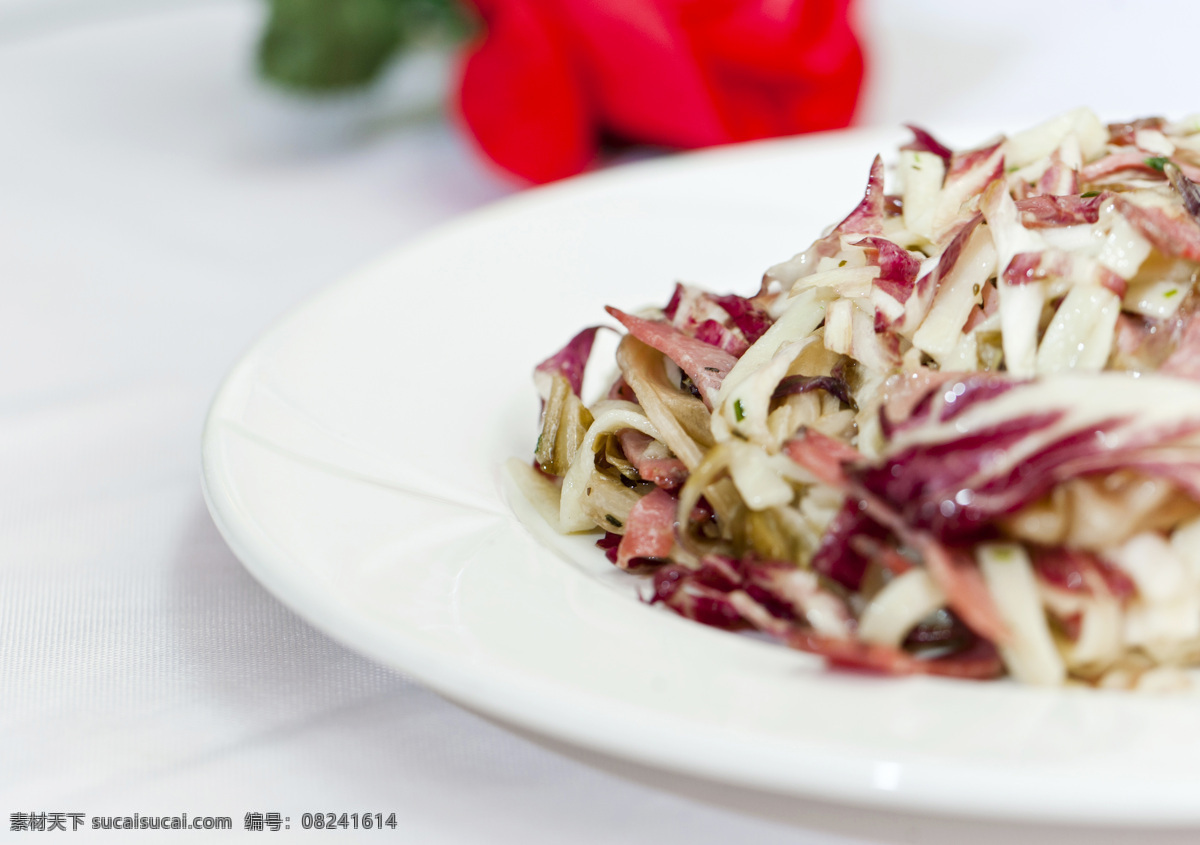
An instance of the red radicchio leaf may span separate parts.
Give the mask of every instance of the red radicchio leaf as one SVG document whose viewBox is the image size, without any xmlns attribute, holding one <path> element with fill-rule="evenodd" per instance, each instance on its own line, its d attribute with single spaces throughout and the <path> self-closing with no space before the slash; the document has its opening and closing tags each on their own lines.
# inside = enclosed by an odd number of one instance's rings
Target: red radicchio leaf
<svg viewBox="0 0 1200 845">
<path fill-rule="evenodd" d="M 729 556 L 714 554 L 703 557 L 699 566 L 692 575 L 696 582 L 723 592 L 729 592 L 739 588 L 743 585 L 743 569 L 742 562 Z"/>
<path fill-rule="evenodd" d="M 776 618 L 792 621 L 804 618 L 804 608 L 796 604 L 787 591 L 786 584 L 788 578 L 798 572 L 794 564 L 783 562 L 769 561 L 743 560 L 743 580 L 742 589 Z"/>
<path fill-rule="evenodd" d="M 921 622 L 906 635 L 904 642 L 906 646 L 915 648 L 935 646 L 940 647 L 952 647 L 957 644 L 970 643 L 978 638 L 951 610 L 943 609 L 934 614 L 932 618 Z"/>
<path fill-rule="evenodd" d="M 974 330 L 982 323 L 998 312 L 1000 295 L 995 285 L 990 283 L 984 285 L 982 292 L 982 307 L 978 305 L 974 306 L 963 329 L 964 334 L 968 334 Z"/>
<path fill-rule="evenodd" d="M 1049 411 L 1005 421 L 955 440 L 913 445 L 890 457 L 880 465 L 857 468 L 851 473 L 866 489 L 879 496 L 894 509 L 906 525 L 931 531 L 942 542 L 972 542 L 985 539 L 992 534 L 991 522 L 1001 513 L 1025 503 L 1028 489 L 1043 492 L 1054 482 L 1025 475 L 1011 481 L 1019 485 L 1021 492 L 1001 487 L 1013 500 L 998 510 L 983 506 L 979 487 L 972 489 L 974 479 L 988 474 L 989 465 L 1030 435 L 1048 428 L 1062 417 L 1060 411 Z M 970 491 L 970 496 L 958 496 L 965 489 Z"/>
<path fill-rule="evenodd" d="M 918 126 L 911 124 L 904 124 L 905 127 L 915 135 L 913 140 L 900 148 L 902 150 L 931 153 L 941 158 L 947 167 L 953 155 L 952 150 L 934 138 L 929 132 Z"/>
<path fill-rule="evenodd" d="M 665 308 L 663 309 L 664 315 L 669 321 L 674 321 L 679 307 L 684 296 L 685 290 L 684 286 L 677 282 L 673 291 L 671 298 Z"/>
<path fill-rule="evenodd" d="M 711 409 L 722 380 L 738 360 L 729 353 L 687 335 L 667 323 L 642 319 L 607 306 L 608 313 L 619 321 L 639 340 L 656 349 L 673 361 L 690 377 L 706 405 Z"/>
<path fill-rule="evenodd" d="M 1035 196 L 1069 196 L 1078 195 L 1080 191 L 1079 175 L 1075 168 L 1069 166 L 1063 160 L 1060 150 L 1055 150 L 1050 157 L 1050 165 L 1038 180 L 1034 188 Z"/>
<path fill-rule="evenodd" d="M 923 674 L 983 680 L 999 677 L 1003 672 L 1003 665 L 994 646 L 985 640 L 977 639 L 971 649 L 952 656 L 928 660 L 917 658 L 899 649 L 853 640 L 845 640 L 825 637 L 808 630 L 797 630 L 788 639 L 788 646 L 825 657 L 831 666 L 861 671 L 876 672 L 892 675 Z"/>
<path fill-rule="evenodd" d="M 1002 140 L 989 146 L 953 154 L 947 173 L 947 181 L 969 179 L 971 184 L 979 186 L 979 191 L 1003 174 Z"/>
<path fill-rule="evenodd" d="M 883 468 L 869 465 L 857 451 L 839 442 L 809 430 L 784 444 L 784 453 L 828 484 L 844 492 L 867 516 L 887 529 L 904 545 L 911 547 L 920 555 L 931 575 L 946 594 L 949 606 L 979 635 L 994 642 L 1006 642 L 1010 633 L 994 604 L 972 559 L 960 550 L 945 546 L 932 532 L 914 525 L 895 502 L 870 490 L 862 480 L 863 476 L 878 473 L 875 480 L 885 487 L 892 468 L 903 474 L 904 464 L 884 462 Z M 939 468 L 936 460 L 923 462 L 927 472 L 936 472 Z M 858 461 L 847 457 L 847 452 L 857 455 Z"/>
<path fill-rule="evenodd" d="M 885 438 L 891 440 L 894 433 L 905 430 L 926 421 L 931 413 L 939 389 L 944 385 L 953 386 L 956 381 L 982 376 L 921 368 L 890 381 L 880 409 L 880 421 Z"/>
<path fill-rule="evenodd" d="M 960 228 L 942 253 L 937 264 L 930 273 L 935 282 L 934 287 L 953 270 L 968 242 L 976 226 L 984 220 L 982 214 L 976 214 Z"/>
<path fill-rule="evenodd" d="M 623 429 L 617 434 L 622 451 L 627 459 L 632 463 L 643 480 L 651 482 L 657 486 L 672 491 L 677 489 L 685 483 L 688 476 L 686 465 L 680 460 L 672 457 L 656 458 L 646 457 L 646 451 L 653 439 L 639 431 L 632 429 Z"/>
<path fill-rule="evenodd" d="M 620 568 L 628 568 L 634 559 L 652 559 L 666 561 L 675 543 L 675 521 L 678 502 L 674 496 L 657 486 L 653 491 L 639 499 L 631 510 L 625 528 L 625 533 L 619 545 L 616 563 Z"/>
<path fill-rule="evenodd" d="M 596 333 L 601 327 L 596 326 L 584 329 L 576 335 L 558 352 L 535 367 L 535 374 L 560 375 L 568 380 L 576 396 L 580 395 L 582 388 L 582 381 L 587 362 L 590 356 Z"/>
<path fill-rule="evenodd" d="M 948 421 L 961 414 L 979 402 L 990 401 L 1019 385 L 1028 383 L 1024 380 L 1018 380 L 994 373 L 966 374 L 952 384 L 947 384 L 947 388 L 942 397 L 942 406 L 938 419 L 942 422 Z"/>
<path fill-rule="evenodd" d="M 1135 149 L 1113 153 L 1088 164 L 1080 171 L 1080 176 L 1083 181 L 1093 183 L 1108 176 L 1124 171 L 1134 170 L 1145 176 L 1153 178 L 1163 178 L 1162 170 L 1146 162 L 1151 156 L 1145 151 Z"/>
<path fill-rule="evenodd" d="M 1136 145 L 1136 132 L 1143 129 L 1159 130 L 1167 123 L 1163 117 L 1148 117 L 1137 119 L 1129 122 L 1108 124 L 1107 129 L 1109 133 L 1111 143 L 1119 146 Z"/>
<path fill-rule="evenodd" d="M 833 230 L 833 235 L 861 233 L 859 234 L 877 235 L 882 234 L 885 214 L 884 205 L 884 168 L 881 156 L 877 155 L 873 161 L 864 196 L 857 207 Z"/>
<path fill-rule="evenodd" d="M 691 570 L 681 565 L 667 565 L 657 570 L 653 576 L 653 594 L 649 603 L 663 603 L 680 615 L 704 624 L 724 629 L 744 628 L 745 622 L 724 591 L 697 582 Z"/>
<path fill-rule="evenodd" d="M 1078 280 L 1086 276 L 1118 296 L 1123 296 L 1128 285 L 1125 279 L 1097 262 L 1058 249 L 1047 249 L 1040 251 L 1016 253 L 1001 276 L 1007 284 L 1018 285 L 1050 278 L 1072 278 Z M 1200 237 L 1200 228 L 1196 233 Z"/>
<path fill-rule="evenodd" d="M 917 295 L 920 307 L 913 309 L 910 316 L 907 312 L 901 323 L 913 318 L 918 325 L 925 317 L 941 282 L 954 268 L 974 230 L 983 220 L 982 214 L 976 214 L 959 229 L 943 251 L 935 267 L 917 280 L 910 296 Z"/>
<path fill-rule="evenodd" d="M 1136 592 L 1136 585 L 1125 573 L 1090 552 L 1062 547 L 1036 549 L 1032 557 L 1036 574 L 1043 582 L 1060 589 L 1092 595 L 1098 586 L 1119 600 L 1131 598 Z"/>
<path fill-rule="evenodd" d="M 841 467 L 849 480 L 880 501 L 881 507 L 896 515 L 898 526 L 872 511 L 871 516 L 893 530 L 925 530 L 941 544 L 975 543 L 995 535 L 995 519 L 1019 510 L 1063 482 L 1086 475 L 1129 468 L 1149 476 L 1172 479 L 1193 497 L 1200 497 L 1200 466 L 1194 446 L 1184 440 L 1200 429 L 1200 420 L 1181 413 L 1174 419 L 1145 418 L 1133 412 L 1076 416 L 1070 404 L 1056 403 L 1042 381 L 1012 382 L 1006 387 L 1001 376 L 991 376 L 995 382 L 974 384 L 969 376 L 953 386 L 947 380 L 934 385 L 914 410 L 914 421 L 888 436 L 892 443 L 886 458 L 871 465 L 864 461 Z M 1030 405 L 1044 410 L 1009 413 L 988 424 L 979 423 L 966 433 L 944 424 L 975 405 L 1009 391 L 1033 391 L 1038 400 Z M 940 425 L 938 438 L 920 436 L 924 425 Z M 1007 455 L 1019 448 L 1022 460 L 1011 463 Z"/>
<path fill-rule="evenodd" d="M 859 590 L 870 559 L 858 551 L 860 545 L 855 538 L 868 537 L 880 541 L 889 536 L 889 531 L 869 517 L 858 500 L 848 499 L 825 532 L 812 559 L 813 569 L 852 590 Z"/>
<path fill-rule="evenodd" d="M 1002 663 L 990 643 L 967 635 L 960 640 L 968 645 L 962 650 L 949 656 L 930 659 L 915 657 L 899 649 L 822 635 L 797 623 L 794 607 L 779 586 L 778 576 L 787 577 L 795 568 L 790 564 L 735 559 L 714 555 L 704 559 L 697 571 L 676 565 L 664 566 L 653 575 L 654 592 L 649 603 L 662 603 L 686 618 L 723 629 L 738 629 L 750 624 L 781 640 L 790 647 L 823 657 L 834 667 L 891 674 L 927 674 L 982 679 L 998 677 L 1003 671 Z"/>
<path fill-rule="evenodd" d="M 866 559 L 874 561 L 894 575 L 901 575 L 914 568 L 914 563 L 908 558 L 878 538 L 865 535 L 858 535 L 850 538 L 849 546 L 855 552 Z"/>
<path fill-rule="evenodd" d="M 912 292 L 920 267 L 920 261 L 904 249 L 886 238 L 878 237 L 869 237 L 859 241 L 853 245 L 868 247 L 868 260 L 880 268 L 880 274 L 874 284 L 898 302 L 905 303 Z"/>
<path fill-rule="evenodd" d="M 1200 187 L 1186 175 L 1182 171 L 1179 166 L 1171 162 L 1167 162 L 1164 166 L 1164 172 L 1172 186 L 1181 197 L 1188 212 L 1194 220 L 1200 220 Z"/>
<path fill-rule="evenodd" d="M 637 403 L 637 399 L 636 395 L 626 381 L 623 376 L 618 376 L 607 393 L 606 397 L 610 399 L 618 399 Z"/>
<path fill-rule="evenodd" d="M 777 386 L 772 396 L 772 400 L 779 400 L 791 395 L 801 394 L 814 390 L 823 390 L 857 411 L 857 406 L 850 391 L 849 385 L 844 379 L 833 376 L 806 376 L 797 374 L 788 376 L 781 380 Z"/>
<path fill-rule="evenodd" d="M 663 313 L 672 326 L 689 335 L 719 348 L 738 358 L 764 334 L 773 322 L 769 315 L 752 301 L 737 295 L 717 295 L 677 283 L 670 301 Z"/>
<path fill-rule="evenodd" d="M 848 444 L 809 429 L 785 443 L 783 449 L 790 459 L 806 469 L 823 482 L 839 489 L 845 489 L 847 480 L 845 465 L 863 460 L 862 454 Z"/>
<path fill-rule="evenodd" d="M 709 319 L 699 324 L 695 329 L 693 335 L 696 339 L 727 352 L 735 357 L 740 357 L 749 347 L 743 339 L 715 320 Z"/>
<path fill-rule="evenodd" d="M 604 551 L 606 557 L 610 562 L 615 564 L 617 561 L 617 550 L 621 540 L 621 535 L 610 532 L 605 532 L 604 536 L 595 542 L 596 547 Z"/>
<path fill-rule="evenodd" d="M 1175 216 L 1160 208 L 1139 206 L 1118 194 L 1112 197 L 1118 211 L 1164 255 L 1185 258 L 1194 261 L 1200 261 L 1200 225 L 1188 215 Z"/>
<path fill-rule="evenodd" d="M 712 296 L 713 300 L 727 312 L 733 325 L 741 332 L 748 344 L 752 345 L 760 339 L 770 327 L 773 322 L 768 314 L 748 299 L 731 294 L 722 296 Z"/>
<path fill-rule="evenodd" d="M 1020 223 L 1027 228 L 1046 228 L 1098 222 L 1101 204 L 1110 196 L 1108 191 L 1091 197 L 1041 195 L 1017 200 L 1015 204 L 1020 216 Z"/>
<path fill-rule="evenodd" d="M 1159 373 L 1200 381 L 1200 312 L 1194 312 L 1186 317 L 1176 349 L 1168 356 L 1159 369 Z M 1127 344 L 1140 346 L 1146 343 L 1152 335 L 1150 329 L 1155 327 L 1144 323 L 1136 324 L 1129 319 L 1120 327 L 1126 330 L 1118 336 L 1118 341 L 1123 341 Z"/>
<path fill-rule="evenodd" d="M 1012 285 L 1021 285 L 1034 281 L 1042 260 L 1042 252 L 1024 252 L 1015 254 L 1009 264 L 1003 272 L 1002 276 L 1005 283 Z"/>
</svg>

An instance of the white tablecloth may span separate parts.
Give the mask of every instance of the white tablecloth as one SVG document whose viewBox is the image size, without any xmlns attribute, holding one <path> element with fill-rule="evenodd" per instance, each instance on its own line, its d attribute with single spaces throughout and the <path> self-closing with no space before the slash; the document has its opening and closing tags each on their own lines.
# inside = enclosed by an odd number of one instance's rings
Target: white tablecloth
<svg viewBox="0 0 1200 845">
<path fill-rule="evenodd" d="M 372 94 L 324 105 L 295 101 L 255 83 L 251 56 L 263 9 L 252 2 L 0 0 L 0 661 L 0 836 L 22 837 L 9 829 L 12 813 L 230 815 L 236 837 L 295 838 L 302 812 L 395 812 L 396 830 L 318 835 L 422 843 L 869 843 L 1194 841 L 1194 834 L 1066 830 L 876 813 L 734 790 L 610 761 L 514 733 L 464 711 L 397 674 L 341 648 L 289 612 L 247 575 L 219 537 L 204 508 L 198 478 L 199 436 L 206 407 L 227 369 L 272 320 L 322 286 L 430 227 L 514 190 L 474 157 L 463 138 L 435 108 L 448 75 L 445 58 L 430 55 L 402 65 Z M 1008 125 L 1089 103 L 1107 116 L 1186 112 L 1195 66 L 1186 38 L 1192 6 L 1182 2 L 957 3 L 952 0 L 873 0 L 859 10 L 874 61 L 861 122 Z M 290 833 L 243 832 L 246 812 L 281 812 L 293 820 Z M 85 835 L 124 841 L 133 834 L 89 832 Z"/>
</svg>

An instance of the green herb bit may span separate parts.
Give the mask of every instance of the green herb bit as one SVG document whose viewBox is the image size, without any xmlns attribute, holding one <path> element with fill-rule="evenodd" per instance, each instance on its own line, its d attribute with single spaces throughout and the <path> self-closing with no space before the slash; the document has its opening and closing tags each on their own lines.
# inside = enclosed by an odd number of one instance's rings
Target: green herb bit
<svg viewBox="0 0 1200 845">
<path fill-rule="evenodd" d="M 605 516 L 606 521 L 615 527 L 619 528 L 623 526 L 623 523 L 612 515 L 607 513 Z"/>
<path fill-rule="evenodd" d="M 1145 164 L 1157 171 L 1163 172 L 1165 165 L 1170 162 L 1169 158 L 1158 156 L 1145 159 Z"/>
<path fill-rule="evenodd" d="M 1100 195 L 1100 191 L 1090 191 L 1080 194 L 1081 198 L 1092 198 L 1096 197 Z"/>
<path fill-rule="evenodd" d="M 736 421 L 739 422 L 743 421 L 745 417 L 745 412 L 741 400 L 739 399 L 734 401 L 733 407 Z"/>
<path fill-rule="evenodd" d="M 1179 290 L 1177 288 L 1173 288 L 1163 293 L 1163 297 L 1164 299 L 1172 297 L 1178 294 Z"/>
</svg>

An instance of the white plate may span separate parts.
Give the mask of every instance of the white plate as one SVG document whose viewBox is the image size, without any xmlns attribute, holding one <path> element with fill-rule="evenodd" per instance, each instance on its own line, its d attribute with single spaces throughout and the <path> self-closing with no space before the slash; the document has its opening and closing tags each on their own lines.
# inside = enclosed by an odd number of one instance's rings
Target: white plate
<svg viewBox="0 0 1200 845">
<path fill-rule="evenodd" d="M 522 525 L 504 495 L 501 466 L 510 455 L 531 456 L 538 408 L 530 370 L 583 326 L 601 321 L 606 302 L 629 308 L 666 301 L 676 278 L 741 292 L 755 290 L 763 268 L 798 251 L 857 202 L 873 153 L 894 149 L 900 132 L 814 137 L 657 161 L 528 193 L 461 220 L 328 290 L 272 329 L 231 373 L 212 406 L 203 442 L 205 492 L 217 525 L 247 568 L 285 603 L 331 636 L 414 677 L 453 700 L 544 734 L 639 762 L 762 789 L 893 808 L 1028 819 L 1162 824 L 1200 821 L 1200 701 L 1193 695 L 1161 697 L 923 679 L 894 680 L 826 671 L 818 660 L 771 644 L 706 628 L 637 601 L 634 587 L 584 539 L 555 540 Z"/>
</svg>

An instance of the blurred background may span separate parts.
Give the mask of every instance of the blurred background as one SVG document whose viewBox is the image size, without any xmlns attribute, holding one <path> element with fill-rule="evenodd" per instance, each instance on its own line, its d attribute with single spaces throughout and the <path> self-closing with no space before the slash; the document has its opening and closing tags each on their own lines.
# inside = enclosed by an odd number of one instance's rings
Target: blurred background
<svg viewBox="0 0 1200 845">
<path fill-rule="evenodd" d="M 198 480 L 200 433 L 206 407 L 230 367 L 272 321 L 321 287 L 441 223 L 542 181 L 686 148 L 803 129 L 918 123 L 954 139 L 984 138 L 1086 104 L 1109 120 L 1200 110 L 1190 90 L 1195 58 L 1186 40 L 1193 6 L 1164 0 L 1012 0 L 983 4 L 938 0 L 862 0 L 856 4 L 757 3 L 479 2 L 457 15 L 435 0 L 412 3 L 428 27 L 407 35 L 390 0 L 316 4 L 234 0 L 0 0 L 0 378 L 0 811 L 228 812 L 232 809 L 396 809 L 408 821 L 404 841 L 423 842 L 772 842 L 959 842 L 968 827 L 742 795 L 619 767 L 510 733 L 339 647 L 287 611 L 241 569 L 206 515 Z M 650 10 L 687 5 L 692 17 L 670 30 Z M 1055 841 L 1109 841 L 1106 834 L 1067 831 Z M 974 832 L 970 841 L 1011 841 L 1014 832 Z"/>
</svg>

